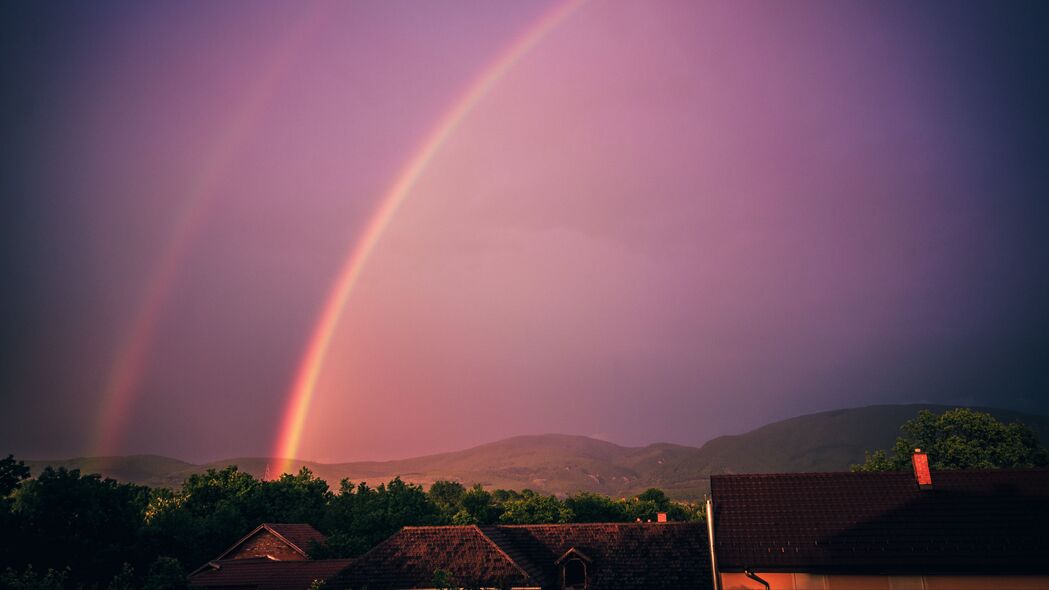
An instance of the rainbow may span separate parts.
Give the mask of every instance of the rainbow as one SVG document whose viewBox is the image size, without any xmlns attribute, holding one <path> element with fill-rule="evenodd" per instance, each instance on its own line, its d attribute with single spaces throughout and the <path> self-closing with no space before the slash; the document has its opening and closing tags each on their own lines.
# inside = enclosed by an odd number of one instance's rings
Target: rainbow
<svg viewBox="0 0 1049 590">
<path fill-rule="evenodd" d="M 309 340 L 291 388 L 279 432 L 274 455 L 279 461 L 279 473 L 290 472 L 301 441 L 305 420 L 315 393 L 317 381 L 327 355 L 333 335 L 352 292 L 371 254 L 399 208 L 442 146 L 475 107 L 509 71 L 547 35 L 579 8 L 586 0 L 570 0 L 552 8 L 511 42 L 480 74 L 439 120 L 402 169 L 357 241 L 352 246 L 332 288 Z"/>
<path fill-rule="evenodd" d="M 298 23 L 275 51 L 256 82 L 249 88 L 229 124 L 218 137 L 203 169 L 188 192 L 187 203 L 173 225 L 172 231 L 147 281 L 141 304 L 136 310 L 128 331 L 122 339 L 106 381 L 99 410 L 98 425 L 92 447 L 91 455 L 102 456 L 113 454 L 120 444 L 136 392 L 146 369 L 150 348 L 161 314 L 169 299 L 178 274 L 215 194 L 215 189 L 250 137 L 260 117 L 265 111 L 275 91 L 290 69 L 303 44 L 322 21 L 323 11 L 315 8 Z M 315 7 L 324 7 L 329 5 L 316 2 Z"/>
</svg>

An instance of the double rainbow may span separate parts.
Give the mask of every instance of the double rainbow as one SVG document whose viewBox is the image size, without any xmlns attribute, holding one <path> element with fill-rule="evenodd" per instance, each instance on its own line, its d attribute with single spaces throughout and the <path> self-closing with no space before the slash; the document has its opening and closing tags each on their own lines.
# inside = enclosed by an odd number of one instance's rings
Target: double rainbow
<svg viewBox="0 0 1049 590">
<path fill-rule="evenodd" d="M 266 111 L 276 90 L 289 71 L 304 44 L 322 21 L 329 4 L 317 2 L 311 11 L 292 28 L 267 61 L 262 73 L 247 90 L 229 123 L 219 135 L 202 171 L 193 181 L 180 216 L 176 219 L 169 237 L 147 281 L 141 305 L 136 309 L 128 331 L 117 350 L 116 359 L 108 374 L 98 415 L 98 425 L 91 453 L 96 456 L 112 455 L 119 446 L 148 361 L 149 350 L 160 318 L 175 285 L 178 274 L 211 204 L 215 199 L 217 187 L 257 127 L 258 120 Z"/>
<path fill-rule="evenodd" d="M 308 346 L 299 366 L 289 394 L 273 456 L 278 457 L 279 473 L 290 471 L 301 442 L 305 421 L 316 390 L 317 381 L 327 356 L 333 335 L 356 284 L 370 256 L 399 208 L 442 146 L 476 106 L 509 71 L 545 37 L 579 8 L 586 0 L 570 0 L 553 8 L 522 33 L 486 67 L 440 119 L 401 171 L 388 191 L 359 239 L 353 244 L 332 288 L 309 340 Z"/>
</svg>

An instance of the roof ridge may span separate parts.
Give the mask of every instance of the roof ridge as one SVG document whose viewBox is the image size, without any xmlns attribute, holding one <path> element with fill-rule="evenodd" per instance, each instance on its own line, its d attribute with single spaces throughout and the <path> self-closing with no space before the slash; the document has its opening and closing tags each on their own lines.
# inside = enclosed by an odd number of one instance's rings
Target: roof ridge
<svg viewBox="0 0 1049 590">
<path fill-rule="evenodd" d="M 220 561 L 235 549 L 259 532 L 263 530 L 269 531 L 283 541 L 291 548 L 305 557 L 309 560 L 309 556 L 305 551 L 283 535 L 271 527 L 272 524 L 281 524 L 279 523 L 261 523 L 234 543 L 219 555 L 214 561 Z M 205 564 L 199 568 L 195 572 L 208 565 Z"/>
<path fill-rule="evenodd" d="M 701 524 L 700 521 L 682 521 L 659 522 L 606 522 L 584 523 L 565 523 L 561 524 L 553 523 L 523 524 L 509 524 L 485 525 L 502 528 L 551 528 L 609 526 L 673 526 Z"/>
<path fill-rule="evenodd" d="M 399 530 L 416 530 L 439 529 L 447 530 L 448 529 L 467 529 L 472 527 L 476 527 L 476 525 L 405 525 Z"/>
</svg>

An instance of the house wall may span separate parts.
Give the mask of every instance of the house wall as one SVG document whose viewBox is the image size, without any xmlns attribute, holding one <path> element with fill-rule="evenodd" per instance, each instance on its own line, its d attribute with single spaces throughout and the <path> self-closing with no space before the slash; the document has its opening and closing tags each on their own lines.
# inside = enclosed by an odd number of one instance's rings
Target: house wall
<svg viewBox="0 0 1049 590">
<path fill-rule="evenodd" d="M 242 559 L 256 557 L 264 557 L 268 556 L 281 561 L 296 561 L 307 559 L 267 530 L 261 530 L 243 543 L 232 552 L 224 557 L 224 559 Z"/>
<path fill-rule="evenodd" d="M 1049 590 L 1049 576 L 870 576 L 848 575 L 822 575 L 802 573 L 771 573 L 757 572 L 758 576 L 770 584 L 771 590 Z M 721 574 L 722 590 L 764 590 L 763 586 L 741 573 L 723 573 Z"/>
</svg>

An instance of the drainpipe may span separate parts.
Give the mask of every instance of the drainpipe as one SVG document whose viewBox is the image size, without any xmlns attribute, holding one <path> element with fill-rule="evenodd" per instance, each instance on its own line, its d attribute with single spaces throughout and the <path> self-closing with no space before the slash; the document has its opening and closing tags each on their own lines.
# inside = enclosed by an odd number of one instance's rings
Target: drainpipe
<svg viewBox="0 0 1049 590">
<path fill-rule="evenodd" d="M 714 515 L 712 501 L 711 497 L 706 499 L 705 506 L 708 537 L 710 556 L 711 571 L 713 578 L 713 590 L 721 590 L 721 582 L 717 564 L 717 560 L 715 547 L 714 530 Z"/>
<path fill-rule="evenodd" d="M 770 584 L 758 576 L 751 570 L 745 568 L 744 572 L 747 577 L 763 585 L 766 590 L 770 590 Z"/>
</svg>

